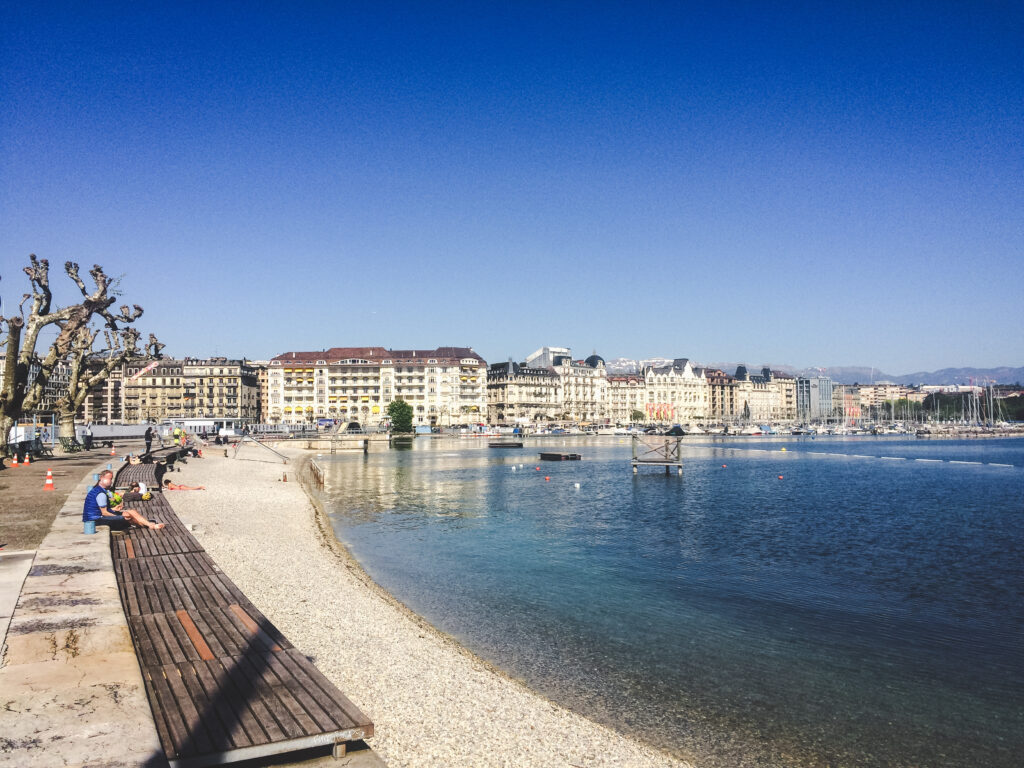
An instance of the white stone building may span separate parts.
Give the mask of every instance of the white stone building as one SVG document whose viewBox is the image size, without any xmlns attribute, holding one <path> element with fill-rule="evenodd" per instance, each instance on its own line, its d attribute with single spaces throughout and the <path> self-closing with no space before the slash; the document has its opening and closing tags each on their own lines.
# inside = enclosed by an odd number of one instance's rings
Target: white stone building
<svg viewBox="0 0 1024 768">
<path fill-rule="evenodd" d="M 646 378 L 638 374 L 608 375 L 608 407 L 607 412 L 608 420 L 611 424 L 624 425 L 632 423 L 634 412 L 639 412 L 643 415 L 638 420 L 642 421 L 646 418 L 647 396 Z"/>
<path fill-rule="evenodd" d="M 559 418 L 580 423 L 599 423 L 607 420 L 608 404 L 608 381 L 604 360 L 595 354 L 582 361 L 574 361 L 568 356 L 555 356 L 552 368 L 559 378 L 562 410 Z"/>
<path fill-rule="evenodd" d="M 316 352 L 288 352 L 271 359 L 267 369 L 267 412 L 270 423 L 314 423 L 319 419 L 334 419 L 358 423 L 365 428 L 376 428 L 387 416 L 387 408 L 393 400 L 402 399 L 413 408 L 413 425 L 450 426 L 482 423 L 487 415 L 487 363 L 470 348 L 442 347 L 432 350 L 391 350 L 381 347 L 340 347 Z"/>
<path fill-rule="evenodd" d="M 528 424 L 556 419 L 562 411 L 560 378 L 551 367 L 536 368 L 511 362 L 490 365 L 487 376 L 488 422 L 495 425 Z"/>
<path fill-rule="evenodd" d="M 647 421 L 669 424 L 688 424 L 702 422 L 708 415 L 710 396 L 709 387 L 702 368 L 695 370 L 688 359 L 681 358 L 664 367 L 647 367 L 642 372 L 646 387 L 646 402 L 643 408 Z"/>
</svg>

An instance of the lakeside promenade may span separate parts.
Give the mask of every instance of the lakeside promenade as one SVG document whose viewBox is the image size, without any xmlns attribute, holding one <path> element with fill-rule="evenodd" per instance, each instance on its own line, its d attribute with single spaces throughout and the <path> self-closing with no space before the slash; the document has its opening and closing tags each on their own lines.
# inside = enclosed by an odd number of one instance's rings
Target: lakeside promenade
<svg viewBox="0 0 1024 768">
<path fill-rule="evenodd" d="M 389 766 L 622 766 L 683 768 L 687 765 L 549 702 L 493 668 L 414 615 L 370 581 L 335 538 L 328 522 L 295 480 L 310 455 L 294 447 L 286 450 L 293 460 L 289 465 L 269 462 L 252 447 L 229 459 L 208 450 L 206 459 L 190 461 L 181 476 L 188 483 L 208 486 L 206 492 L 169 492 L 172 504 L 182 517 L 200 526 L 194 535 L 225 572 L 270 619 L 376 722 L 371 746 Z M 111 562 L 95 546 L 105 536 L 85 537 L 80 532 L 80 501 L 92 477 L 89 473 L 69 497 L 53 528 L 63 545 L 79 549 L 89 544 L 92 570 L 114 577 Z M 74 734 L 60 732 L 70 721 L 39 725 L 28 711 L 8 712 L 4 719 L 26 733 L 59 741 Z M 33 764 L 70 764 L 55 751 L 42 750 Z M 75 657 L 73 663 L 93 672 L 103 669 L 104 659 Z M 110 741 L 106 755 L 116 755 L 120 745 Z M 95 760 L 110 764 L 94 751 L 82 763 Z M 48 663 L 70 665 L 72 660 L 61 656 Z M 150 739 L 143 751 L 152 759 Z M 143 698 L 142 714 L 149 715 Z"/>
</svg>

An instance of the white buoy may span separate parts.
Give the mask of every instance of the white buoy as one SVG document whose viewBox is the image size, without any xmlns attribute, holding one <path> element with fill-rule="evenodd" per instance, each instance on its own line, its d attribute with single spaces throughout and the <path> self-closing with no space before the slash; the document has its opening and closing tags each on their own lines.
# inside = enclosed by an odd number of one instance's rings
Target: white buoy
<svg viewBox="0 0 1024 768">
<path fill-rule="evenodd" d="M 581 486 L 579 482 L 578 482 L 574 484 L 574 487 L 577 489 L 579 489 Z"/>
<path fill-rule="evenodd" d="M 513 472 L 517 469 L 515 465 L 513 465 L 512 468 L 511 468 Z"/>
</svg>

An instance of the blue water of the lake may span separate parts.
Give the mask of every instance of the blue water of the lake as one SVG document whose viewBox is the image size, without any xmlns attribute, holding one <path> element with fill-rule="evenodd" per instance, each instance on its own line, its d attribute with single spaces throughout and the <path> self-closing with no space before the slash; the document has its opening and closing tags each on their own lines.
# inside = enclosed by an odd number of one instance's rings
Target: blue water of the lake
<svg viewBox="0 0 1024 768">
<path fill-rule="evenodd" d="M 485 440 L 421 439 L 410 449 L 322 457 L 328 478 L 322 495 L 337 535 L 376 582 L 442 631 L 555 701 L 703 766 L 1020 766 L 1024 760 L 1024 439 L 946 441 L 882 438 L 683 440 L 683 476 L 648 467 L 633 475 L 627 438 L 529 439 L 524 449 L 489 449 Z M 543 450 L 581 453 L 581 462 L 538 462 Z"/>
</svg>

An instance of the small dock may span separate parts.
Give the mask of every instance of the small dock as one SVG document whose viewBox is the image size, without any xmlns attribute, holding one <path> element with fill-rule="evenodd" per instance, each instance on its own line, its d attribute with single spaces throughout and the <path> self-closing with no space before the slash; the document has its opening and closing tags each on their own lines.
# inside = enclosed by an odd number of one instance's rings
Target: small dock
<svg viewBox="0 0 1024 768">
<path fill-rule="evenodd" d="M 667 475 L 675 468 L 678 475 L 682 476 L 683 468 L 681 454 L 681 438 L 677 437 L 651 436 L 634 435 L 632 441 L 632 453 L 631 464 L 633 473 L 637 474 L 640 466 L 664 466 Z"/>
<path fill-rule="evenodd" d="M 582 455 L 575 453 L 542 452 L 539 455 L 541 461 L 578 461 L 582 459 Z"/>
</svg>

